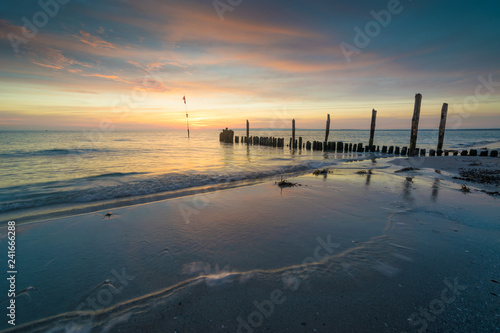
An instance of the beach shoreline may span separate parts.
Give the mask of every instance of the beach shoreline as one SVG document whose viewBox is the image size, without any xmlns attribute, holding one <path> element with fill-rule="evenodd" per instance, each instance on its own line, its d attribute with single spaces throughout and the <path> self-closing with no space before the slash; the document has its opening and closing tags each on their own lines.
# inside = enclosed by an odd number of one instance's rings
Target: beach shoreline
<svg viewBox="0 0 500 333">
<path fill-rule="evenodd" d="M 499 250 L 500 222 L 493 207 L 498 207 L 498 197 L 481 191 L 492 191 L 497 185 L 458 179 L 461 170 L 500 170 L 498 158 L 448 156 L 419 158 L 379 158 L 339 163 L 316 175 L 309 174 L 288 179 L 299 186 L 281 189 L 272 182 L 169 199 L 163 201 L 114 209 L 108 220 L 99 212 L 21 225 L 18 230 L 24 261 L 20 269 L 26 272 L 22 285 L 33 285 L 39 291 L 19 300 L 26 313 L 20 313 L 20 321 L 40 320 L 28 325 L 32 331 L 74 327 L 91 331 L 130 332 L 138 330 L 192 332 L 203 331 L 224 332 L 283 331 L 300 332 L 363 331 L 412 332 L 427 326 L 427 331 L 484 331 L 498 329 L 498 285 L 500 270 L 496 261 Z M 32 318 L 33 311 L 54 305 L 53 312 L 42 311 L 39 318 Z M 100 298 L 103 302 L 94 307 L 87 305 L 88 297 Z M 53 272 L 60 272 L 51 282 L 47 281 Z M 464 194 L 461 184 L 465 184 L 471 191 Z M 104 294 L 114 296 L 106 305 Z M 440 299 L 444 289 L 448 302 Z M 428 318 L 419 311 L 427 308 Z M 98 285 L 109 278 L 111 284 Z M 455 285 L 453 302 L 450 292 Z"/>
</svg>

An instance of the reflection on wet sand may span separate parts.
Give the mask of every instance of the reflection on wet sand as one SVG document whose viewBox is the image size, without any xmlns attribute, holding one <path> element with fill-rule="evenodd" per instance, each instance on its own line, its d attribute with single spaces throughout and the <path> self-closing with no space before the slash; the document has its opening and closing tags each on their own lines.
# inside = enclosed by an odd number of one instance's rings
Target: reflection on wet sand
<svg viewBox="0 0 500 333">
<path fill-rule="evenodd" d="M 403 183 L 403 196 L 404 200 L 408 202 L 409 204 L 413 205 L 415 201 L 414 197 L 412 195 L 411 190 L 414 188 L 412 187 L 413 181 L 413 177 L 406 177 L 405 181 Z"/>
<path fill-rule="evenodd" d="M 436 177 L 433 182 L 431 195 L 431 199 L 434 203 L 437 199 L 439 190 L 440 179 Z"/>
</svg>

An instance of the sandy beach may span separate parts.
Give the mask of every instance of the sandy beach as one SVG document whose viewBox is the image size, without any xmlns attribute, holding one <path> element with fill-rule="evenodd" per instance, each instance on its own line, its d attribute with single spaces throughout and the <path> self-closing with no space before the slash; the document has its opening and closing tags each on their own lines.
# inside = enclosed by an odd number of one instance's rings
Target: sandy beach
<svg viewBox="0 0 500 333">
<path fill-rule="evenodd" d="M 13 331 L 50 332 L 268 332 L 492 332 L 500 330 L 500 266 L 500 228 L 498 186 L 500 163 L 497 157 L 380 158 L 339 163 L 316 175 L 310 174 L 287 179 L 298 186 L 281 188 L 273 182 L 170 199 L 158 202 L 115 209 L 106 217 L 106 211 L 18 225 L 19 258 L 19 287 L 36 287 L 18 298 L 18 324 Z M 487 181 L 469 175 L 490 172 Z"/>
</svg>

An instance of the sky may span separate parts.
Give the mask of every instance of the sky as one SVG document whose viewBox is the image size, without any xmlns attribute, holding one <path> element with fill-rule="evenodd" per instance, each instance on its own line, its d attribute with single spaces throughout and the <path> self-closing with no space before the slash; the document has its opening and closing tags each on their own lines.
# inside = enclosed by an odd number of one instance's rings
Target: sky
<svg viewBox="0 0 500 333">
<path fill-rule="evenodd" d="M 324 128 L 327 114 L 331 115 L 332 129 L 369 129 L 372 109 L 377 109 L 377 129 L 410 129 L 416 93 L 423 95 L 419 128 L 434 128 L 438 126 L 443 103 L 449 103 L 447 128 L 500 128 L 500 30 L 498 22 L 500 3 L 495 0 L 461 1 L 441 0 L 338 1 L 272 0 L 140 0 L 85 1 L 81 0 L 3 0 L 0 5 L 0 130 L 19 129 L 49 129 L 72 130 L 83 128 L 106 129 L 185 129 L 187 110 L 191 129 L 220 128 L 243 128 L 247 118 L 253 128 L 285 128 L 296 118 L 297 128 Z"/>
</svg>

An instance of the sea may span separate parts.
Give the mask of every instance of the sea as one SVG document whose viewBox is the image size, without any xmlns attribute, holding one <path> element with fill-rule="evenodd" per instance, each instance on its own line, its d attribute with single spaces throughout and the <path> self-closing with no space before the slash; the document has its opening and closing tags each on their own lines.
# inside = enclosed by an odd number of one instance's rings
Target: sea
<svg viewBox="0 0 500 333">
<path fill-rule="evenodd" d="M 4 276 L 0 285 L 2 316 L 0 331 L 31 332 L 246 332 L 273 331 L 307 332 L 358 331 L 409 331 L 408 316 L 441 293 L 442 286 L 428 289 L 424 283 L 441 283 L 443 276 L 461 276 L 474 257 L 451 254 L 460 252 L 481 254 L 488 280 L 496 274 L 487 270 L 495 265 L 495 247 L 489 253 L 482 249 L 484 234 L 475 243 L 468 238 L 463 250 L 441 240 L 461 235 L 456 228 L 482 226 L 497 220 L 494 198 L 480 192 L 467 197 L 434 170 L 421 170 L 415 178 L 397 175 L 379 160 L 389 156 L 379 153 L 340 153 L 219 143 L 219 130 L 192 130 L 189 138 L 186 131 L 1 131 L 0 136 L 0 250 L 4 263 Z M 449 130 L 445 138 L 445 149 L 500 148 L 500 130 Z M 411 133 L 406 130 L 377 130 L 374 144 L 407 147 Z M 368 144 L 369 131 L 356 130 L 332 130 L 328 141 Z M 280 189 L 274 183 L 335 165 L 330 174 L 302 177 L 300 187 Z M 418 148 L 436 148 L 437 131 L 419 130 Z M 296 135 L 306 141 L 324 141 L 324 130 L 297 130 Z M 290 138 L 290 130 L 251 130 L 251 136 Z M 15 310 L 7 309 L 13 299 L 7 291 L 15 288 Z M 356 174 L 352 168 L 369 168 L 373 173 Z M 428 233 L 417 228 L 430 221 Z M 350 169 L 342 162 L 359 161 Z M 486 232 L 493 238 L 498 230 L 494 228 Z M 15 312 L 16 325 L 7 322 Z M 234 135 L 245 136 L 245 130 L 236 130 Z M 487 279 L 470 269 L 476 279 Z M 380 315 L 384 320 L 367 321 Z M 471 283 L 469 291 L 478 293 Z"/>
<path fill-rule="evenodd" d="M 277 148 L 239 144 L 224 144 L 219 142 L 219 130 L 191 130 L 189 139 L 185 130 L 145 131 L 114 131 L 106 132 L 95 131 L 1 131 L 0 136 L 0 216 L 2 221 L 13 219 L 23 222 L 77 214 L 154 201 L 191 194 L 201 189 L 205 191 L 241 186 L 309 172 L 336 162 L 371 155 L 352 153 L 348 154 Z M 495 149 L 500 147 L 500 129 L 474 130 L 450 130 L 446 132 L 444 149 L 486 148 Z M 376 130 L 374 145 L 409 146 L 410 130 Z M 328 141 L 368 144 L 369 130 L 332 130 Z M 438 132 L 434 130 L 419 130 L 417 146 L 428 150 L 436 147 Z M 291 130 L 260 129 L 251 131 L 250 136 L 285 138 L 285 143 L 289 142 Z M 296 130 L 296 137 L 302 137 L 304 141 L 324 141 L 324 130 Z M 243 130 L 236 130 L 234 135 L 242 137 L 247 133 Z"/>
</svg>

